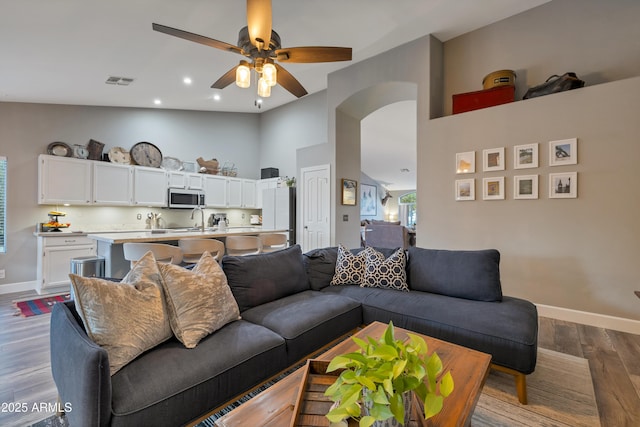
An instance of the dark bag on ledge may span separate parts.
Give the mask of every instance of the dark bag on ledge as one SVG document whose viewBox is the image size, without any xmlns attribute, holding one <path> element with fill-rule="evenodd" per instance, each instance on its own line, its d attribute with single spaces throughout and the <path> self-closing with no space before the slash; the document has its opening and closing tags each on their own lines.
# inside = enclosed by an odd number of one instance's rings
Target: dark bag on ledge
<svg viewBox="0 0 640 427">
<path fill-rule="evenodd" d="M 585 82 L 581 80 L 572 72 L 567 72 L 561 76 L 553 75 L 547 79 L 545 83 L 533 87 L 528 90 L 522 99 L 527 99 L 541 96 L 564 91 L 584 87 Z"/>
</svg>

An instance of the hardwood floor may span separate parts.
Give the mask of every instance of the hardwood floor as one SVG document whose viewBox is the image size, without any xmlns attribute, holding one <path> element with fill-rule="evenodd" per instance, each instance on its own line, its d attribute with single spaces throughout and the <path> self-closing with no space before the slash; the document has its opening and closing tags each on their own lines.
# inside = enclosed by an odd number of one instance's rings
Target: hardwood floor
<svg viewBox="0 0 640 427">
<path fill-rule="evenodd" d="M 640 427 L 640 335 L 631 334 L 546 318 L 540 318 L 539 341 L 540 347 L 588 359 L 591 371 L 602 427 Z M 35 296 L 34 292 L 8 295 L 0 295 L 0 380 L 0 426 L 26 426 L 50 416 L 54 411 L 40 410 L 40 404 L 55 404 L 57 395 L 50 371 L 49 354 L 49 314 L 25 318 L 14 315 L 13 299 Z M 16 411 L 16 404 L 26 404 L 26 411 Z"/>
</svg>

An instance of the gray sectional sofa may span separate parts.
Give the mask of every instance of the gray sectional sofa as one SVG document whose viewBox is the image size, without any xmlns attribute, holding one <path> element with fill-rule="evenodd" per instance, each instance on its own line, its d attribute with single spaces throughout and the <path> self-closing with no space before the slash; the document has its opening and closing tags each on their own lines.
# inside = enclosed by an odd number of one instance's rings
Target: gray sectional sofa
<svg viewBox="0 0 640 427">
<path fill-rule="evenodd" d="M 496 250 L 478 251 L 439 251 L 411 247 L 408 252 L 406 275 L 409 291 L 331 284 L 338 256 L 338 248 L 317 249 L 303 255 L 298 245 L 274 253 L 241 257 L 224 257 L 223 268 L 242 318 L 228 324 L 204 338 L 195 348 L 188 349 L 175 339 L 171 339 L 144 353 L 110 377 L 107 352 L 90 340 L 72 303 L 54 305 L 51 322 L 51 363 L 53 376 L 62 402 L 70 404 L 72 410 L 66 414 L 71 426 L 179 426 L 194 420 L 257 385 L 335 339 L 362 325 L 376 320 L 384 322 L 393 321 L 395 325 L 492 354 L 492 366 L 516 375 L 520 400 L 526 404 L 525 375 L 533 372 L 536 364 L 537 344 L 537 312 L 535 306 L 527 301 L 502 295 L 499 273 L 499 254 Z M 387 256 L 394 251 L 380 250 Z"/>
</svg>

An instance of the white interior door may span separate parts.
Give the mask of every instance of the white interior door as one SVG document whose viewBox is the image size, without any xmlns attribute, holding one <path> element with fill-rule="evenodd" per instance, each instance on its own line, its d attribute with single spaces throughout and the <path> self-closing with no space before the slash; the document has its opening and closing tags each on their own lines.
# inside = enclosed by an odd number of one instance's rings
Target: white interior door
<svg viewBox="0 0 640 427">
<path fill-rule="evenodd" d="M 301 169 L 301 179 L 299 185 L 301 201 L 301 212 L 300 231 L 302 251 L 306 252 L 316 248 L 326 247 L 330 245 L 330 172 L 329 165 L 321 165 Z"/>
</svg>

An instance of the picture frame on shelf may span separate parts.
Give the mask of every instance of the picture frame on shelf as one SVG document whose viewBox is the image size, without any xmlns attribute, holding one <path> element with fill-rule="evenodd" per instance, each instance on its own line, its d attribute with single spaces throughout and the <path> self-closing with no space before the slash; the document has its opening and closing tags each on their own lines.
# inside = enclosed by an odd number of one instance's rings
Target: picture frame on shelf
<svg viewBox="0 0 640 427">
<path fill-rule="evenodd" d="M 549 174 L 549 198 L 577 198 L 578 184 L 578 179 L 577 172 L 567 172 L 563 173 L 553 173 Z"/>
<path fill-rule="evenodd" d="M 368 184 L 361 184 L 360 197 L 360 212 L 361 216 L 373 216 L 377 215 L 377 206 L 378 202 L 377 191 L 377 186 Z"/>
<path fill-rule="evenodd" d="M 357 201 L 357 181 L 349 179 L 342 179 L 342 205 L 348 205 L 355 206 Z"/>
<path fill-rule="evenodd" d="M 483 172 L 494 171 L 500 171 L 505 170 L 505 151 L 504 147 L 495 148 L 487 149 L 483 150 Z"/>
<path fill-rule="evenodd" d="M 538 199 L 538 175 L 518 175 L 514 177 L 514 199 Z"/>
<path fill-rule="evenodd" d="M 538 146 L 537 142 L 532 144 L 519 145 L 514 147 L 514 169 L 518 169 L 537 168 L 539 155 L 538 154 Z"/>
<path fill-rule="evenodd" d="M 475 200 L 475 178 L 469 179 L 461 179 L 455 181 L 455 201 L 471 201 Z"/>
<path fill-rule="evenodd" d="M 475 173 L 475 151 L 456 153 L 456 174 Z"/>
<path fill-rule="evenodd" d="M 505 196 L 504 187 L 504 176 L 497 177 L 483 178 L 483 200 L 504 200 Z"/>
<path fill-rule="evenodd" d="M 569 139 L 559 140 L 549 142 L 549 166 L 560 166 L 577 164 L 578 149 L 577 144 L 577 138 L 573 138 Z"/>
</svg>

